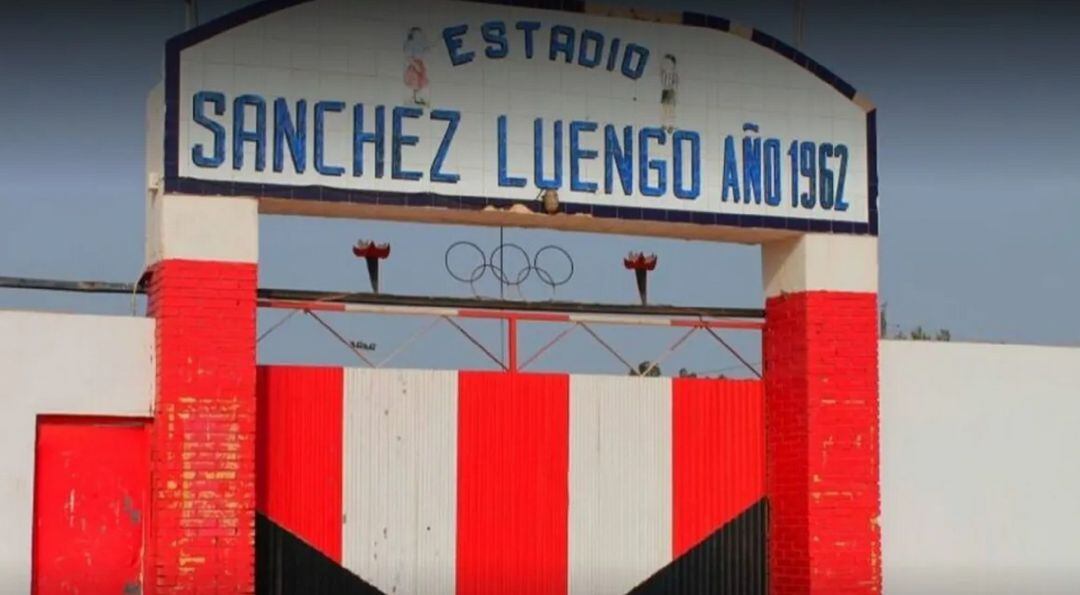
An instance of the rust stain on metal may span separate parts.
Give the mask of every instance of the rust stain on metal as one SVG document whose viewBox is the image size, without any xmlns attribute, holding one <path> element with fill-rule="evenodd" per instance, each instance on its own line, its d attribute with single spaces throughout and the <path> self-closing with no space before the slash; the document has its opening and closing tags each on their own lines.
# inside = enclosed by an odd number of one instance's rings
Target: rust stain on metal
<svg viewBox="0 0 1080 595">
<path fill-rule="evenodd" d="M 137 525 L 141 522 L 141 511 L 135 507 L 135 504 L 130 495 L 125 494 L 123 498 L 122 507 L 130 522 Z"/>
</svg>

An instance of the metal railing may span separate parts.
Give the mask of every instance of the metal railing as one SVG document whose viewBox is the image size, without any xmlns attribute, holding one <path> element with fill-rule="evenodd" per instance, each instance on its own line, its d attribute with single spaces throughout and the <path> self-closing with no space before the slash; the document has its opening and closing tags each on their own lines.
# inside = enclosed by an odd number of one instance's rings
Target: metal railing
<svg viewBox="0 0 1080 595">
<path fill-rule="evenodd" d="M 633 374 L 648 375 L 682 347 L 695 334 L 702 333 L 711 337 L 754 375 L 761 378 L 761 373 L 721 335 L 725 331 L 759 331 L 763 328 L 764 310 L 751 308 L 667 306 L 547 301 L 519 301 L 461 297 L 396 295 L 367 293 L 344 293 L 304 290 L 261 288 L 257 290 L 257 304 L 260 308 L 283 309 L 292 311 L 257 337 L 260 343 L 299 313 L 305 314 L 370 367 L 383 367 L 413 345 L 441 323 L 451 326 L 501 369 L 510 372 L 524 371 L 558 343 L 579 329 L 594 340 Z M 431 322 L 414 333 L 378 362 L 351 343 L 320 314 L 326 312 L 422 316 L 432 317 Z M 594 328 L 603 325 L 646 326 L 685 329 L 683 333 L 643 370 L 636 368 Z M 145 293 L 145 278 L 138 283 L 121 283 L 94 281 L 74 281 L 0 276 L 0 288 L 137 296 Z M 465 319 L 501 320 L 506 326 L 507 353 L 505 358 L 498 357 L 458 321 Z M 570 325 L 526 358 L 520 359 L 518 336 L 520 323 L 560 323 Z M 132 314 L 136 314 L 133 299 Z"/>
<path fill-rule="evenodd" d="M 721 335 L 721 331 L 761 331 L 763 321 L 745 318 L 673 315 L 647 312 L 648 307 L 626 306 L 627 310 L 646 310 L 645 314 L 625 314 L 597 312 L 521 311 L 502 307 L 462 308 L 362 303 L 321 300 L 258 299 L 258 307 L 289 310 L 293 311 L 273 325 L 258 338 L 261 342 L 299 312 L 312 318 L 363 363 L 373 368 L 383 367 L 443 322 L 456 330 L 499 368 L 508 372 L 524 371 L 545 353 L 578 329 L 582 330 L 633 374 L 648 375 L 670 357 L 694 335 L 700 332 L 711 337 L 757 377 L 761 377 L 760 372 Z M 411 335 L 379 362 L 366 355 L 319 314 L 327 312 L 341 313 L 422 316 L 431 317 L 432 321 Z M 649 364 L 645 370 L 639 370 L 593 328 L 601 325 L 667 327 L 684 329 L 683 333 Z M 457 321 L 464 319 L 500 320 L 506 324 L 506 358 L 500 358 Z M 523 360 L 519 347 L 519 325 L 525 323 L 553 323 L 570 325 Z M 673 307 L 651 307 L 669 312 L 679 310 Z M 532 307 L 552 304 L 531 302 Z M 686 309 L 691 313 L 702 309 Z"/>
</svg>

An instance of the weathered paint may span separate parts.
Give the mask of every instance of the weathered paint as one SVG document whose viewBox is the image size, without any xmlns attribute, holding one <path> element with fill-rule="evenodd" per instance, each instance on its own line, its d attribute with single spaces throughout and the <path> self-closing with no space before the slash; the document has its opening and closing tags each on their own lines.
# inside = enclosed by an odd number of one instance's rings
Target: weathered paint
<svg viewBox="0 0 1080 595">
<path fill-rule="evenodd" d="M 673 475 L 674 511 L 673 555 L 679 557 L 760 499 L 764 492 L 765 457 L 764 438 L 764 413 L 761 382 L 751 380 L 719 380 L 679 378 L 673 380 L 673 446 L 674 468 Z"/>
<path fill-rule="evenodd" d="M 458 374 L 451 371 L 386 371 L 350 369 L 345 372 L 344 497 L 344 566 L 385 593 L 422 593 L 426 595 L 452 595 L 455 591 L 457 506 Z"/>
<path fill-rule="evenodd" d="M 146 580 L 149 594 L 190 591 L 201 585 L 213 584 L 218 593 L 250 593 L 254 587 L 254 564 L 256 400 L 256 299 L 257 269 L 254 263 L 167 260 L 156 263 L 150 273 L 147 313 L 156 319 L 157 385 L 151 454 L 152 480 L 149 549 L 154 575 Z"/>
<path fill-rule="evenodd" d="M 0 393 L 4 406 L 0 423 L 0 484 L 0 587 L 2 592 L 29 593 L 31 586 L 36 419 L 40 414 L 148 417 L 151 413 L 155 383 L 154 320 L 131 317 L 80 315 L 37 312 L 0 311 Z"/>
<path fill-rule="evenodd" d="M 78 593 L 140 593 L 143 585 L 143 543 L 147 496 L 150 482 L 148 430 L 145 421 L 83 418 L 42 418 L 38 425 L 34 502 L 33 593 L 39 595 Z M 0 585 L 0 591 L 11 592 L 8 585 Z"/>
<path fill-rule="evenodd" d="M 340 368 L 293 367 L 259 367 L 258 384 L 257 505 L 260 512 L 299 537 L 336 562 L 341 563 L 342 535 L 342 496 L 343 372 Z"/>
<path fill-rule="evenodd" d="M 881 593 L 881 576 L 878 468 L 878 321 L 877 296 L 873 293 L 807 291 L 768 298 L 763 348 L 766 398 L 767 488 L 770 509 L 769 534 L 770 591 L 775 594 Z"/>
<path fill-rule="evenodd" d="M 560 375 L 462 372 L 459 381 L 457 593 L 466 595 L 514 593 L 520 595 L 557 595 L 567 592 L 568 451 L 569 431 L 568 376 Z"/>
<path fill-rule="evenodd" d="M 624 594 L 672 560 L 672 391 L 670 379 L 574 375 L 570 377 L 569 591 L 572 595 Z"/>
</svg>

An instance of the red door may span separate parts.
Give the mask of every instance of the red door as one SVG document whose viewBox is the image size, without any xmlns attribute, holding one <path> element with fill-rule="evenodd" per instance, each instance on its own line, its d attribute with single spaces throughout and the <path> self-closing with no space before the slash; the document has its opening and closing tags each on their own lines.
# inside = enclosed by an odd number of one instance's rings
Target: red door
<svg viewBox="0 0 1080 595">
<path fill-rule="evenodd" d="M 37 426 L 33 560 L 33 592 L 39 595 L 78 593 L 136 594 L 142 592 L 142 558 L 144 526 L 149 485 L 149 431 L 143 420 L 56 419 L 40 418 Z"/>
</svg>

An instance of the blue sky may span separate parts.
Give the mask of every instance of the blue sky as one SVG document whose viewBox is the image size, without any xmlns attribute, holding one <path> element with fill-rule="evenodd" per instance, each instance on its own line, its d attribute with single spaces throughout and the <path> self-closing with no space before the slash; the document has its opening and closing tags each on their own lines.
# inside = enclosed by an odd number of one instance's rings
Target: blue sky
<svg viewBox="0 0 1080 595">
<path fill-rule="evenodd" d="M 892 323 L 950 329 L 955 339 L 1080 345 L 1080 318 L 1073 308 L 1080 291 L 1080 235 L 1074 231 L 1080 219 L 1080 87 L 1078 9 L 1069 2 L 909 2 L 809 0 L 804 50 L 869 95 L 879 108 L 881 201 L 881 295 Z M 144 226 L 143 165 L 145 95 L 160 78 L 164 39 L 184 28 L 181 0 L 35 3 L 29 8 L 6 8 L 0 23 L 0 135 L 0 275 L 134 281 L 142 271 Z M 384 273 L 384 290 L 397 293 L 468 294 L 443 272 L 443 250 L 461 238 L 494 247 L 498 230 L 353 221 L 264 217 L 261 230 L 262 286 L 365 290 L 365 272 L 348 248 L 360 236 L 393 242 L 394 254 Z M 618 261 L 629 249 L 659 253 L 662 264 L 651 280 L 654 302 L 758 307 L 762 301 L 758 250 L 746 247 L 662 240 L 507 230 L 507 239 L 534 249 L 554 241 L 573 253 L 579 274 L 559 298 L 605 301 L 633 301 L 633 280 Z M 265 341 L 260 354 L 265 361 L 351 362 L 352 357 L 309 320 L 296 319 Z M 666 6 L 719 14 L 791 40 L 791 2 L 682 1 L 633 3 L 639 6 Z M 127 299 L 0 291 L 0 307 L 41 308 L 122 314 L 131 310 Z M 438 329 L 424 345 L 400 359 L 402 365 L 469 366 L 481 362 L 449 329 Z M 350 337 L 377 342 L 382 356 L 426 320 L 334 319 Z M 547 366 L 619 371 L 617 366 L 580 335 L 542 362 Z M 678 334 L 628 329 L 604 329 L 633 360 L 655 357 Z M 669 365 L 719 371 L 734 364 L 707 340 L 699 337 Z M 246 4 L 237 0 L 203 0 L 202 16 L 211 17 Z M 757 338 L 745 333 L 735 340 L 756 362 Z M 550 328 L 528 333 L 526 352 L 556 332 Z M 498 348 L 495 328 L 477 329 Z M 271 311 L 262 316 L 264 327 L 281 315 Z"/>
</svg>

